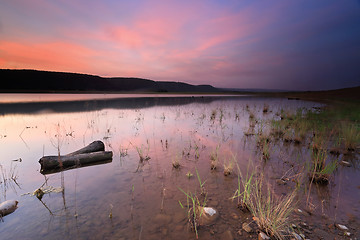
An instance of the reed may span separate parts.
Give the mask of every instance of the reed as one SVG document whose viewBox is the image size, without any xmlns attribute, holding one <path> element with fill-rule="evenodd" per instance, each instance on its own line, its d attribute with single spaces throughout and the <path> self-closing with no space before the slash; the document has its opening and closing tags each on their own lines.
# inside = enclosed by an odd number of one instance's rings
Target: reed
<svg viewBox="0 0 360 240">
<path fill-rule="evenodd" d="M 337 161 L 331 161 L 330 163 L 326 163 L 327 157 L 327 151 L 325 150 L 316 150 L 318 151 L 313 151 L 311 157 L 311 165 L 309 173 L 310 181 L 313 182 L 317 183 L 326 184 L 328 183 L 331 175 L 335 170 L 337 167 Z"/>
<path fill-rule="evenodd" d="M 196 238 L 197 240 L 198 238 L 198 234 L 199 220 L 202 214 L 203 214 L 203 210 L 206 205 L 206 200 L 207 202 L 206 195 L 203 201 L 200 201 L 196 194 L 196 190 L 195 193 L 189 192 L 191 191 L 185 192 L 183 189 L 179 188 L 179 190 L 183 193 L 184 193 L 187 198 L 187 203 L 186 208 L 188 220 L 190 223 L 195 232 Z M 181 208 L 185 209 L 184 205 L 182 204 L 180 200 L 179 199 L 179 203 L 181 207 Z"/>
<path fill-rule="evenodd" d="M 220 145 L 217 145 L 215 150 L 211 152 L 213 153 L 210 154 L 211 168 L 210 166 L 211 170 L 215 170 L 218 166 L 219 162 L 219 151 Z"/>
<path fill-rule="evenodd" d="M 206 179 L 203 183 L 198 172 L 197 168 L 195 168 L 198 181 L 199 182 L 200 190 L 202 196 L 206 196 L 207 194 L 206 189 L 205 189 L 204 185 L 206 181 Z"/>
<path fill-rule="evenodd" d="M 151 159 L 150 158 L 148 155 L 149 149 L 150 148 L 149 143 L 146 148 L 144 145 L 141 145 L 141 147 L 135 146 L 137 152 L 139 156 L 140 162 L 143 162 Z"/>
<path fill-rule="evenodd" d="M 228 176 L 232 174 L 233 170 L 234 160 L 235 156 L 233 155 L 231 160 L 231 158 L 226 161 L 223 166 L 224 166 L 224 172 L 223 170 L 224 176 Z"/>
<path fill-rule="evenodd" d="M 354 151 L 359 144 L 360 142 L 360 128 L 353 123 L 350 123 L 346 122 L 341 125 L 341 134 L 344 142 L 345 148 L 346 150 L 350 151 Z"/>
<path fill-rule="evenodd" d="M 259 227 L 261 229 L 269 235 L 277 239 L 284 239 L 290 235 L 290 223 L 291 225 L 290 216 L 294 210 L 295 206 L 295 201 L 296 191 L 293 192 L 283 197 L 276 197 L 274 193 L 271 191 L 269 186 L 267 187 L 267 191 L 264 192 L 263 187 L 263 179 L 262 177 L 259 179 L 255 179 L 253 184 L 250 185 L 250 197 L 248 198 L 247 205 L 249 209 L 252 214 L 255 221 Z"/>
<path fill-rule="evenodd" d="M 172 165 L 174 169 L 179 169 L 181 166 L 179 158 L 181 157 L 177 154 L 176 154 L 172 162 Z"/>
</svg>

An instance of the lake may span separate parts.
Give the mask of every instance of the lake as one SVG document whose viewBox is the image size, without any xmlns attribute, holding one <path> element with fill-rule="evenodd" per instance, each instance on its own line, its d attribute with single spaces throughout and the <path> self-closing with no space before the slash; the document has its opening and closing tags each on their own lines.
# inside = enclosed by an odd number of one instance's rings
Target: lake
<svg viewBox="0 0 360 240">
<path fill-rule="evenodd" d="M 315 102 L 250 96 L 181 95 L 57 94 L 2 94 L 0 98 L 0 147 L 1 185 L 0 202 L 13 199 L 19 202 L 16 211 L 4 217 L 0 224 L 0 239 L 195 239 L 195 234 L 188 217 L 188 200 L 185 193 L 198 198 L 201 204 L 216 209 L 219 217 L 210 223 L 199 225 L 198 231 L 199 239 L 240 239 L 257 238 L 257 232 L 249 233 L 242 231 L 242 222 L 252 222 L 251 214 L 238 208 L 237 198 L 232 199 L 238 187 L 238 179 L 252 169 L 262 174 L 275 195 L 280 197 L 295 188 L 297 176 L 304 171 L 304 164 L 299 164 L 309 158 L 311 153 L 307 144 L 291 144 L 282 140 L 269 142 L 269 158 L 265 161 L 257 143 L 259 133 L 269 133 L 271 119 L 280 120 L 280 113 L 285 111 L 294 113 L 299 109 L 316 112 L 323 105 Z M 353 167 L 338 167 L 328 185 L 315 185 L 310 189 L 307 183 L 301 185 L 297 199 L 297 208 L 304 209 L 306 200 L 310 200 L 314 208 L 312 216 L 294 216 L 310 225 L 323 225 L 334 220 L 348 224 L 351 219 L 360 217 L 359 209 L 360 203 L 358 154 L 354 154 L 346 159 Z M 77 150 L 97 140 L 104 141 L 106 151 L 113 151 L 112 161 L 45 175 L 40 172 L 39 158 L 49 155 L 64 155 Z M 41 200 L 32 194 L 39 188 L 47 190 Z M 216 168 L 212 169 L 212 160 L 217 155 Z M 230 174 L 226 176 L 223 171 L 230 167 Z M 150 159 L 140 161 L 140 154 Z M 202 184 L 205 194 L 201 198 Z M 278 182 L 286 177 L 283 184 Z M 330 156 L 330 160 L 339 158 Z M 307 182 L 307 176 L 301 180 Z"/>
</svg>

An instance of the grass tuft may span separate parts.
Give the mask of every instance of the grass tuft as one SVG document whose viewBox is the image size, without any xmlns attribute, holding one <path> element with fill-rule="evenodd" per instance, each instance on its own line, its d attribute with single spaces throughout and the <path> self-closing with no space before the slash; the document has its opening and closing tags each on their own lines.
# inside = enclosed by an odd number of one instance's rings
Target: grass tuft
<svg viewBox="0 0 360 240">
<path fill-rule="evenodd" d="M 286 196 L 280 197 L 276 197 L 274 193 L 270 189 L 269 184 L 266 189 L 263 185 L 263 175 L 256 179 L 256 171 L 249 172 L 249 167 L 246 175 L 244 179 L 238 166 L 239 173 L 238 182 L 238 188 L 231 199 L 238 199 L 239 206 L 249 210 L 253 216 L 253 218 L 261 230 L 277 239 L 286 239 L 286 237 L 290 235 L 291 229 L 290 224 L 291 226 L 290 216 L 295 208 L 295 204 L 296 190 Z"/>
</svg>

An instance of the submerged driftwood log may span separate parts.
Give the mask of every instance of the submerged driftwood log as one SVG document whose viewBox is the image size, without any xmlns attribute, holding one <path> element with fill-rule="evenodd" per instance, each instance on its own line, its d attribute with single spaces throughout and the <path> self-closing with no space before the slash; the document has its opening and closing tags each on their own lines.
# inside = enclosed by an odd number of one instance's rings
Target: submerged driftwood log
<svg viewBox="0 0 360 240">
<path fill-rule="evenodd" d="M 101 141 L 95 141 L 91 143 L 83 148 L 80 149 L 74 152 L 68 154 L 65 156 L 73 156 L 78 154 L 89 153 L 95 152 L 104 151 L 105 149 L 104 143 Z"/>
<path fill-rule="evenodd" d="M 40 159 L 39 162 L 41 164 L 41 168 L 40 172 L 43 174 L 48 174 L 70 169 L 94 165 L 107 163 L 112 161 L 112 157 L 113 155 L 112 151 L 104 151 L 105 148 L 103 142 L 99 141 L 95 141 L 87 146 L 74 152 L 70 153 L 66 155 L 54 156 L 45 156 Z"/>
</svg>

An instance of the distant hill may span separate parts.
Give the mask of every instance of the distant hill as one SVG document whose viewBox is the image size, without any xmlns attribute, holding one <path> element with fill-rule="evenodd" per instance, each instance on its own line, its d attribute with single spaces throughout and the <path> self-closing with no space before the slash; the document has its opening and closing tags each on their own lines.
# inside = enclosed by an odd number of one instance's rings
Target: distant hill
<svg viewBox="0 0 360 240">
<path fill-rule="evenodd" d="M 200 92 L 205 93 L 220 92 L 221 90 L 210 85 L 195 85 L 179 82 L 164 82 L 138 78 L 128 78 L 122 77 L 108 78 L 92 75 L 63 72 L 55 72 L 32 70 L 18 70 L 0 69 L 0 80 L 1 78 L 0 92 L 7 92 L 11 93 L 18 92 L 97 92 L 167 92 Z"/>
</svg>

